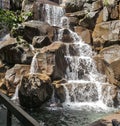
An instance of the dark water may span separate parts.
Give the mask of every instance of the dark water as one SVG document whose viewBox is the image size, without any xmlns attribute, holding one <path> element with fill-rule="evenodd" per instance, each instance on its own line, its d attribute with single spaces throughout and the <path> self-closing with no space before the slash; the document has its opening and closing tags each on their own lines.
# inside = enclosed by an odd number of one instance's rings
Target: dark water
<svg viewBox="0 0 120 126">
<path fill-rule="evenodd" d="M 94 110 L 86 110 L 88 109 L 77 110 L 65 109 L 61 108 L 57 109 L 49 108 L 43 108 L 45 109 L 40 109 L 33 112 L 29 112 L 35 119 L 39 121 L 43 121 L 45 124 L 45 126 L 89 126 L 89 124 L 93 122 L 94 121 L 95 121 L 108 114 L 109 113 L 104 112 L 100 111 L 102 112 L 97 112 Z"/>
<path fill-rule="evenodd" d="M 31 116 L 33 116 L 38 122 L 43 121 L 45 125 L 46 126 L 89 126 L 89 124 L 93 122 L 94 121 L 95 121 L 108 114 L 109 113 L 103 112 L 98 112 L 94 110 L 89 110 L 86 108 L 85 110 L 85 108 L 81 110 L 75 110 L 59 108 L 55 109 L 57 108 L 40 108 L 42 109 L 32 110 L 28 112 Z M 6 109 L 4 108 L 0 108 L 0 126 L 6 126 Z M 12 120 L 12 126 L 23 126 L 13 115 Z"/>
</svg>

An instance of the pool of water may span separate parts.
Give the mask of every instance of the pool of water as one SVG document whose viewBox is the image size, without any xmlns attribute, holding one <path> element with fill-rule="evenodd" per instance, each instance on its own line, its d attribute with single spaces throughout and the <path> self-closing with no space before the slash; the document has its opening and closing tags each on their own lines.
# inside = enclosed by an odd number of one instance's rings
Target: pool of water
<svg viewBox="0 0 120 126">
<path fill-rule="evenodd" d="M 109 114 L 113 112 L 101 110 L 99 112 L 98 110 L 94 108 L 94 109 L 86 107 L 82 108 L 78 110 L 79 109 L 74 109 L 59 107 L 45 107 L 43 108 L 35 109 L 27 112 L 39 122 L 43 121 L 45 125 L 46 126 L 89 126 L 89 124 L 103 117 L 104 116 Z M 6 126 L 6 108 L 1 107 L 0 110 L 0 126 Z M 12 120 L 12 126 L 23 126 L 13 115 Z"/>
<path fill-rule="evenodd" d="M 44 108 L 37 110 L 36 110 L 29 112 L 35 119 L 39 121 L 43 121 L 45 125 L 46 126 L 89 126 L 89 124 L 101 118 L 106 115 L 110 114 L 111 112 L 100 110 L 102 111 L 98 111 L 94 109 L 90 109 L 89 107 L 89 109 L 86 107 L 78 110 L 76 109 L 59 108 L 47 107 L 49 108 Z"/>
</svg>

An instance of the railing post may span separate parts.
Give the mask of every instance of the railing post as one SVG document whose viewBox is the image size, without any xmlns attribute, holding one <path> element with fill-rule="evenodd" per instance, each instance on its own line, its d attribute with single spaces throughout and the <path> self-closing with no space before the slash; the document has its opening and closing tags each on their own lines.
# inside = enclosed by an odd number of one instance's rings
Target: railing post
<svg viewBox="0 0 120 126">
<path fill-rule="evenodd" d="M 10 110 L 8 108 L 7 110 L 7 126 L 12 126 L 12 114 Z"/>
</svg>

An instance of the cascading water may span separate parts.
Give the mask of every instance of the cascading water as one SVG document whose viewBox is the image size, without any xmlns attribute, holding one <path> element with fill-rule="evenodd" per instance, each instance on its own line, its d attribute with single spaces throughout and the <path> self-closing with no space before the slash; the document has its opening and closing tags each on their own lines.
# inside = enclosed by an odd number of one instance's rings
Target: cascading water
<svg viewBox="0 0 120 126">
<path fill-rule="evenodd" d="M 60 7 L 47 4 L 44 4 L 44 8 L 46 13 L 45 17 L 44 21 L 45 19 L 45 22 L 49 23 L 51 26 L 55 26 L 59 27 L 60 25 L 60 20 L 64 15 L 65 12 L 64 9 L 63 9 Z"/>
<path fill-rule="evenodd" d="M 30 74 L 33 74 L 37 72 L 38 68 L 38 62 L 36 57 L 38 54 L 38 52 L 36 52 L 32 60 L 30 70 Z"/>
<path fill-rule="evenodd" d="M 87 105 L 96 107 L 100 107 L 106 109 L 106 105 L 102 103 L 102 83 L 105 83 L 103 78 L 102 75 L 97 72 L 96 66 L 92 58 L 93 54 L 91 47 L 89 45 L 82 41 L 81 37 L 77 35 L 78 34 L 74 32 L 69 29 L 69 21 L 67 17 L 63 16 L 64 17 L 61 17 L 60 25 L 58 25 L 62 28 L 59 30 L 58 39 L 59 41 L 62 40 L 63 34 L 65 29 L 69 30 L 70 36 L 73 40 L 73 43 L 66 43 L 66 57 L 65 55 L 66 60 L 68 63 L 69 64 L 66 71 L 66 75 L 65 77 L 68 81 L 68 83 L 67 84 L 63 84 L 64 89 L 66 93 L 66 98 L 65 105 L 74 106 L 74 105 L 79 107 Z M 71 55 L 70 51 L 70 47 L 72 44 L 72 48 L 77 51 L 76 55 Z"/>
</svg>

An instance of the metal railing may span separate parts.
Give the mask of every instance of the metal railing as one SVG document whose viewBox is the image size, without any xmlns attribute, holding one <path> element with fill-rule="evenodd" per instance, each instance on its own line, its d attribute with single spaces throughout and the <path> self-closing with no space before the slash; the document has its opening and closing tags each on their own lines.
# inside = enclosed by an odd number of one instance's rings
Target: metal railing
<svg viewBox="0 0 120 126">
<path fill-rule="evenodd" d="M 25 126 L 44 126 L 44 125 L 41 121 L 41 123 L 38 122 L 27 113 L 21 108 L 15 104 L 5 95 L 0 92 L 0 103 L 1 103 L 7 107 L 7 121 L 6 125 L 8 126 L 12 126 L 12 114 Z"/>
</svg>

